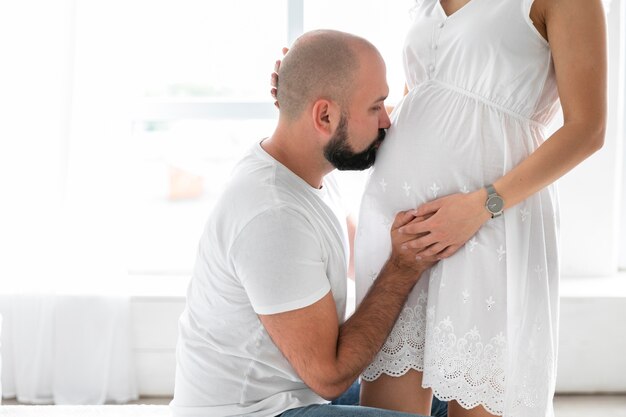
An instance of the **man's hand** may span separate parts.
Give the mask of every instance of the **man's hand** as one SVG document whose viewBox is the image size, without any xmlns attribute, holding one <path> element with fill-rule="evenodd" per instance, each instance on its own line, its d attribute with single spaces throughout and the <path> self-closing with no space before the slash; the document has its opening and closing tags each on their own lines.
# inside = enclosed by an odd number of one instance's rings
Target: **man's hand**
<svg viewBox="0 0 626 417">
<path fill-rule="evenodd" d="M 413 248 L 415 240 L 428 236 L 426 232 L 413 233 L 408 228 L 415 224 L 419 224 L 429 218 L 429 216 L 418 215 L 415 210 L 402 211 L 397 214 L 391 227 L 392 251 L 388 263 L 401 270 L 414 271 L 413 278 L 418 278 L 421 273 L 433 265 L 436 261 L 435 254 L 430 256 L 423 254 L 418 257 L 418 253 L 424 249 L 418 246 Z"/>
</svg>

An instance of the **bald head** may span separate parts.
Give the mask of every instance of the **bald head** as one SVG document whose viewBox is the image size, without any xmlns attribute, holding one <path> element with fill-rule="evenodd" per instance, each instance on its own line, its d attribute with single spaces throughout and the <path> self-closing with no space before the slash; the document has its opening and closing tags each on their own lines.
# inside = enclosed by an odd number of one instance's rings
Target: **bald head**
<svg viewBox="0 0 626 417">
<path fill-rule="evenodd" d="M 278 74 L 278 90 L 277 97 L 282 115 L 289 119 L 295 119 L 302 113 L 308 104 L 322 98 L 335 101 L 342 105 L 347 101 L 356 87 L 355 83 L 364 51 L 374 52 L 380 56 L 375 47 L 365 39 L 347 33 L 330 30 L 319 30 L 305 33 L 296 40 L 282 62 Z"/>
</svg>

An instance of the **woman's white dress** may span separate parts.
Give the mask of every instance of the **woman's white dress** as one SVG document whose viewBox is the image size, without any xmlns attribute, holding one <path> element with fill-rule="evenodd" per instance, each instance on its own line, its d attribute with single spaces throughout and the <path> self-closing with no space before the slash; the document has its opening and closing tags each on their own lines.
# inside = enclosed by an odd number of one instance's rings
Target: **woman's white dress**
<svg viewBox="0 0 626 417">
<path fill-rule="evenodd" d="M 497 180 L 531 154 L 545 139 L 546 127 L 560 107 L 550 47 L 533 26 L 529 16 L 532 0 L 473 0 L 452 15 L 447 17 L 438 0 L 418 0 L 404 50 L 404 61 L 409 93 L 395 109 L 387 138 L 380 149 L 363 197 L 356 242 L 357 303 L 363 298 L 390 253 L 389 229 L 396 213 L 449 194 L 477 190 Z M 486 223 L 455 255 L 440 262 L 418 282 L 383 349 L 361 377 L 370 381 L 382 374 L 401 376 L 410 369 L 424 371 L 423 384 L 443 400 L 455 400 L 468 409 L 482 404 L 491 413 L 508 416 L 551 416 L 557 351 L 559 262 L 558 255 L 558 214 L 556 190 L 552 185 Z"/>
</svg>

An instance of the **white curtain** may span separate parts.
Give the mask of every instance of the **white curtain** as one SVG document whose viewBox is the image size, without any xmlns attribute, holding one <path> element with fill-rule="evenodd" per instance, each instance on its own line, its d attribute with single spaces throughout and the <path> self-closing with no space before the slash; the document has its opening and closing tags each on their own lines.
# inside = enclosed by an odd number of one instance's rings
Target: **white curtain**
<svg viewBox="0 0 626 417">
<path fill-rule="evenodd" d="M 1 406 L 3 396 L 2 392 L 2 377 L 1 379 L 2 371 L 2 354 L 1 356 L 2 348 L 2 315 L 0 312 L 0 404 Z"/>
<path fill-rule="evenodd" d="M 110 296 L 1 295 L 0 300 L 0 313 L 3 317 L 2 342 L 2 384 L 5 398 L 16 398 L 21 402 L 37 404 L 45 403 L 64 404 L 102 404 L 106 402 L 125 402 L 137 398 L 137 390 L 132 362 L 132 355 L 130 331 L 130 305 L 128 297 Z"/>
<path fill-rule="evenodd" d="M 135 376 L 131 364 L 131 353 L 129 299 L 122 295 L 127 274 L 124 266 L 123 211 L 124 207 L 122 147 L 128 127 L 118 115 L 124 99 L 117 93 L 125 88 L 115 78 L 114 63 L 92 58 L 106 51 L 105 42 L 78 41 L 80 32 L 98 17 L 82 18 L 81 0 L 22 0 L 18 2 L 0 2 L 0 184 L 0 313 L 3 317 L 2 342 L 2 377 L 4 398 L 16 395 L 22 401 L 91 404 L 136 398 Z M 116 31 L 113 26 L 101 32 L 102 40 Z"/>
</svg>

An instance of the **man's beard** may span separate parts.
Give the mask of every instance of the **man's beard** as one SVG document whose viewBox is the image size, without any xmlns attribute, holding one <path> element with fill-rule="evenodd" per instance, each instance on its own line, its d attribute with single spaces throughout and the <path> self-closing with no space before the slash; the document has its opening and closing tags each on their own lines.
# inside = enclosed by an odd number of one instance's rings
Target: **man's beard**
<svg viewBox="0 0 626 417">
<path fill-rule="evenodd" d="M 347 117 L 342 114 L 336 132 L 324 148 L 324 154 L 326 159 L 338 170 L 364 170 L 370 167 L 374 164 L 378 148 L 384 139 L 386 133 L 384 129 L 379 129 L 378 135 L 369 147 L 361 152 L 355 153 L 348 142 L 347 123 Z"/>
</svg>

